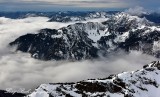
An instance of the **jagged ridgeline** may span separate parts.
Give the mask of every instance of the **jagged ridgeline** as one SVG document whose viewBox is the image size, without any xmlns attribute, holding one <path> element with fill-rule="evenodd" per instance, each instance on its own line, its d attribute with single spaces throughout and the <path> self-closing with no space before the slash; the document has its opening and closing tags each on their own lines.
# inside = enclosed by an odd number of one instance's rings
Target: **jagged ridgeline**
<svg viewBox="0 0 160 97">
<path fill-rule="evenodd" d="M 126 13 L 122 12 L 123 13 L 119 13 L 105 17 L 104 21 L 96 22 L 77 23 L 58 29 L 44 29 L 40 30 L 38 34 L 29 34 L 21 36 L 14 41 L 9 44 L 11 46 L 17 46 L 17 51 L 20 51 L 30 53 L 33 58 L 44 60 L 61 60 L 63 59 L 74 60 L 91 59 L 96 58 L 100 56 L 106 56 L 110 53 L 117 51 L 121 49 L 127 52 L 130 52 L 130 50 L 134 50 L 141 51 L 144 53 L 158 57 L 160 57 L 160 26 L 156 25 L 156 24 L 149 21 L 145 18 L 141 18 L 136 16 L 132 16 Z"/>
<path fill-rule="evenodd" d="M 143 69 L 131 72 L 124 72 L 116 75 L 112 75 L 107 78 L 101 79 L 92 79 L 75 83 L 57 83 L 43 84 L 38 87 L 35 91 L 27 96 L 28 97 L 159 97 L 160 93 L 159 91 L 160 87 L 159 88 L 160 82 L 159 83 L 160 73 L 160 63 L 157 61 L 153 62 L 151 64 L 145 65 Z M 154 94 L 153 92 L 154 90 Z"/>
</svg>

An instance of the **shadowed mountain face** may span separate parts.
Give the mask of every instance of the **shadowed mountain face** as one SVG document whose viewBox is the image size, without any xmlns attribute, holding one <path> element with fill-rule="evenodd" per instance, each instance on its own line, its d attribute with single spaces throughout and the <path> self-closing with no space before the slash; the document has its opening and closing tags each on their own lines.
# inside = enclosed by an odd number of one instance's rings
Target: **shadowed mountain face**
<svg viewBox="0 0 160 97">
<path fill-rule="evenodd" d="M 30 97 L 159 97 L 160 93 L 159 94 L 160 86 L 159 88 L 160 82 L 159 84 L 160 72 L 160 63 L 155 61 L 148 65 L 145 65 L 143 69 L 131 72 L 124 72 L 116 75 L 112 75 L 107 78 L 101 79 L 92 79 L 75 83 L 58 83 L 52 84 L 54 83 L 47 84 L 43 84 L 38 87 L 34 92 L 27 96 Z M 154 91 L 154 94 L 151 93 Z"/>
<path fill-rule="evenodd" d="M 20 93 L 10 93 L 6 91 L 2 90 L 0 90 L 0 97 L 23 97 L 27 95 Z"/>
<path fill-rule="evenodd" d="M 96 58 L 100 55 L 101 56 L 105 56 L 120 49 L 124 50 L 124 51 L 128 52 L 131 50 L 137 50 L 147 54 L 153 55 L 157 57 L 159 57 L 160 53 L 159 47 L 160 43 L 160 28 L 159 26 L 155 26 L 155 24 L 150 22 L 144 18 L 140 18 L 136 16 L 132 16 L 128 14 L 124 13 L 119 13 L 109 17 L 106 21 L 102 22 L 96 22 L 78 23 L 70 25 L 57 30 L 55 29 L 44 29 L 40 30 L 38 34 L 30 34 L 24 35 L 18 38 L 14 41 L 8 45 L 12 46 L 16 45 L 18 50 L 25 52 L 27 52 L 31 54 L 33 58 L 45 60 L 60 60 L 65 59 L 76 60 L 89 59 Z"/>
<path fill-rule="evenodd" d="M 75 59 L 77 60 L 89 58 L 89 59 L 93 57 L 97 57 L 97 48 L 96 48 L 93 46 L 92 45 L 93 41 L 92 40 L 88 38 L 86 33 L 81 33 L 81 32 L 74 34 L 76 33 L 68 33 L 68 29 L 63 28 L 61 31 L 56 30 L 52 29 L 45 29 L 41 30 L 39 34 L 29 34 L 22 36 L 16 40 L 14 40 L 16 41 L 9 44 L 11 45 L 18 44 L 18 46 L 17 50 L 23 51 L 24 52 L 28 52 L 32 54 L 32 57 L 39 59 L 45 60 L 49 60 L 53 59 L 57 60 L 64 59 Z"/>
</svg>

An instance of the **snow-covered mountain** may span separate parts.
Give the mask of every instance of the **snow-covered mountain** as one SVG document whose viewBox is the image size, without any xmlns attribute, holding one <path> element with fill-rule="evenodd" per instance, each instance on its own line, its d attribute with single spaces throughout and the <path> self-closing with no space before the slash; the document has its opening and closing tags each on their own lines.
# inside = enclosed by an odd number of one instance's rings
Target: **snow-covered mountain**
<svg viewBox="0 0 160 97">
<path fill-rule="evenodd" d="M 137 16 L 132 16 L 126 13 L 122 12 L 105 18 L 103 22 L 102 21 L 98 22 L 98 21 L 94 22 L 78 23 L 73 24 L 66 27 L 61 28 L 57 30 L 55 29 L 44 29 L 40 30 L 38 34 L 30 34 L 24 35 L 18 38 L 14 41 L 10 43 L 10 47 L 11 46 L 17 45 L 17 50 L 30 53 L 34 58 L 45 60 L 50 60 L 54 59 L 56 60 L 67 59 L 76 60 L 89 59 L 96 58 L 100 56 L 105 56 L 120 49 L 121 49 L 128 52 L 131 50 L 137 50 L 147 54 L 153 55 L 159 58 L 160 54 L 160 26 L 155 25 L 155 23 L 149 21 L 145 18 L 140 18 Z"/>
<path fill-rule="evenodd" d="M 160 65 L 159 61 L 155 61 L 145 66 L 144 65 L 143 69 L 135 71 L 129 72 L 125 72 L 118 74 L 109 76 L 109 77 L 101 79 L 93 79 L 82 81 L 75 83 L 57 83 L 43 84 L 38 87 L 35 91 L 27 96 L 28 97 L 159 97 L 160 93 Z"/>
</svg>

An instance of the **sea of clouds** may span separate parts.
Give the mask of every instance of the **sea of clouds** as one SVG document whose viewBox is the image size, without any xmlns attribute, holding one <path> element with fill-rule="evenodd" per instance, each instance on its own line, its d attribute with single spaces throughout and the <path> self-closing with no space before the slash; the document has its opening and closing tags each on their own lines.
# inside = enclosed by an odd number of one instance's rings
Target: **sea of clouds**
<svg viewBox="0 0 160 97">
<path fill-rule="evenodd" d="M 7 44 L 13 41 L 20 36 L 25 34 L 28 33 L 38 33 L 38 30 L 45 28 L 51 28 L 56 29 L 67 26 L 68 25 L 73 23 L 70 23 L 47 22 L 49 19 L 45 17 L 30 17 L 22 19 L 11 19 L 3 17 L 0 17 L 0 89 L 13 88 L 20 88 L 33 89 L 43 83 L 47 83 L 68 82 L 73 82 L 87 79 L 92 78 L 101 78 L 106 77 L 111 74 L 116 74 L 125 71 L 130 71 L 140 69 L 142 68 L 142 66 L 153 61 L 157 60 L 157 59 L 151 56 L 140 53 L 142 52 L 133 51 L 129 54 L 127 54 L 123 52 L 121 52 L 117 55 L 116 56 L 112 55 L 106 58 L 102 58 L 94 60 L 85 60 L 76 62 L 62 61 L 42 61 L 34 59 L 30 57 L 30 54 L 19 52 L 14 52 L 14 48 L 10 48 Z"/>
</svg>

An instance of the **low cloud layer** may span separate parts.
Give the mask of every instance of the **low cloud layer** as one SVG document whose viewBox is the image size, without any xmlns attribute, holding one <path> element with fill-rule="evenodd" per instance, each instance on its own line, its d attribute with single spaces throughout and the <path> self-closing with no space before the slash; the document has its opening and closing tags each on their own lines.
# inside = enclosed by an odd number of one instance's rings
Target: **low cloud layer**
<svg viewBox="0 0 160 97">
<path fill-rule="evenodd" d="M 86 60 L 78 62 L 58 61 L 42 61 L 31 58 L 29 54 L 18 52 L 17 53 L 13 52 L 13 48 L 9 48 L 7 47 L 8 43 L 12 41 L 20 36 L 25 34 L 28 33 L 35 33 L 42 28 L 59 28 L 63 26 L 67 26 L 68 24 L 59 23 L 55 22 L 51 23 L 52 22 L 47 22 L 49 18 L 41 17 L 31 17 L 23 19 L 17 19 L 17 20 L 1 17 L 0 20 L 0 89 L 11 88 L 24 88 L 28 89 L 32 88 L 32 89 L 43 83 L 69 82 L 71 82 L 83 80 L 90 78 L 101 78 L 106 77 L 111 74 L 114 74 L 119 73 L 123 71 L 130 71 L 140 69 L 144 65 L 158 59 L 148 55 L 145 55 L 140 52 L 133 51 L 128 55 L 123 52 L 119 54 L 115 57 L 116 56 L 111 56 L 107 58 L 103 58 L 95 60 Z"/>
<path fill-rule="evenodd" d="M 0 57 L 0 85 L 1 83 L 0 89 L 11 88 L 20 88 L 33 89 L 43 83 L 47 83 L 68 82 L 73 82 L 83 80 L 90 78 L 104 78 L 111 74 L 116 74 L 125 71 L 130 71 L 140 69 L 142 68 L 142 66 L 155 60 L 158 60 L 153 57 L 141 54 L 140 52 L 133 52 L 128 55 L 123 54 L 119 56 L 107 59 L 91 60 L 93 61 L 88 60 L 77 62 L 57 61 L 50 61 L 46 62 L 37 60 L 30 58 L 30 54 L 19 53 L 21 52 L 14 54 L 8 54 Z"/>
</svg>

